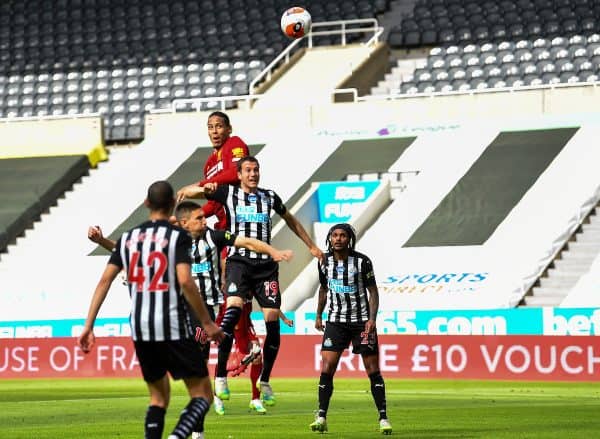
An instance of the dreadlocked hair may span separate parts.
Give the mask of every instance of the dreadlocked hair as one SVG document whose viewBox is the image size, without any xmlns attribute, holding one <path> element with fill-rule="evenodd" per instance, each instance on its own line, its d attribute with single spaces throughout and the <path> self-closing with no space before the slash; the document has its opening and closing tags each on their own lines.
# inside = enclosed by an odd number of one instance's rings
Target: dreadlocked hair
<svg viewBox="0 0 600 439">
<path fill-rule="evenodd" d="M 355 246 L 356 240 L 356 234 L 354 228 L 350 224 L 346 223 L 338 223 L 331 227 L 328 232 L 326 239 L 326 246 L 328 251 L 332 251 L 331 242 L 331 237 L 334 230 L 339 229 L 344 230 L 347 234 L 349 238 L 349 248 L 353 251 Z"/>
</svg>

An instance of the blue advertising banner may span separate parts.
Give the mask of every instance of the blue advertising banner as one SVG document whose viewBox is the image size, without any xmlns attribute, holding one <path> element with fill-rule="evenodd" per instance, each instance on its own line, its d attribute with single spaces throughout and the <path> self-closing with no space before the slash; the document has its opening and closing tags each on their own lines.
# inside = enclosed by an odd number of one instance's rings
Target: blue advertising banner
<svg viewBox="0 0 600 439">
<path fill-rule="evenodd" d="M 341 222 L 347 222 L 352 218 L 353 214 L 361 209 L 362 205 L 371 195 L 380 184 L 380 181 L 367 181 L 345 182 L 341 181 L 339 182 L 328 182 L 320 183 L 317 192 L 319 206 L 320 222 L 330 222 L 334 223 Z"/>
</svg>

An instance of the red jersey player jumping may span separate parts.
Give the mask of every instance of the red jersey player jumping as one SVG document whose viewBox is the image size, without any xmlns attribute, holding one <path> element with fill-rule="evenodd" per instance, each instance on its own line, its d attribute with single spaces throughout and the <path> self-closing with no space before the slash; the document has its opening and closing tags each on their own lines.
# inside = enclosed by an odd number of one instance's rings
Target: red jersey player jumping
<svg viewBox="0 0 600 439">
<path fill-rule="evenodd" d="M 230 396 L 226 379 L 228 371 L 235 376 L 243 372 L 250 364 L 250 378 L 252 382 L 252 399 L 250 403 L 250 408 L 258 413 L 266 413 L 260 398 L 260 392 L 257 388 L 256 384 L 262 368 L 261 353 L 259 342 L 254 330 L 250 317 L 252 306 L 249 302 L 245 307 L 243 315 L 235 329 L 234 334 L 238 355 L 231 355 L 229 363 L 227 356 L 219 350 L 218 361 L 215 371 L 215 394 L 214 403 L 215 411 L 222 416 L 225 412 L 223 399 L 228 400 Z M 232 128 L 228 115 L 220 111 L 216 111 L 209 114 L 207 122 L 208 135 L 213 147 L 213 151 L 206 161 L 204 167 L 204 179 L 195 184 L 201 186 L 207 183 L 227 184 L 238 185 L 237 161 L 250 154 L 248 147 L 239 136 L 231 136 Z M 207 218 L 215 214 L 217 219 L 213 227 L 218 230 L 226 230 L 226 216 L 224 208 L 220 203 L 208 200 L 203 206 L 203 212 Z M 216 320 L 218 325 L 223 317 L 224 309 L 221 309 Z M 224 262 L 226 255 L 225 249 L 222 256 Z M 222 343 L 232 342 L 230 338 Z"/>
<path fill-rule="evenodd" d="M 204 179 L 197 184 L 201 187 L 207 183 L 229 184 L 234 185 L 239 184 L 236 161 L 250 154 L 247 146 L 239 136 L 231 136 L 232 128 L 229 118 L 224 112 L 216 111 L 209 115 L 207 124 L 208 134 L 213 147 L 213 152 L 207 159 L 204 168 Z M 218 230 L 224 230 L 226 227 L 226 221 L 225 212 L 223 206 L 217 202 L 210 200 L 202 207 L 206 218 L 216 214 L 218 220 L 213 227 Z"/>
</svg>

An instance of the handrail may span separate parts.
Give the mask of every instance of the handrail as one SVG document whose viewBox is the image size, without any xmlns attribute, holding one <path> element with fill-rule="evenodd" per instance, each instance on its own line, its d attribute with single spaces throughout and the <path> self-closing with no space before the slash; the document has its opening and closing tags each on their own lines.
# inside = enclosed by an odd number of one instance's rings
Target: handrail
<svg viewBox="0 0 600 439">
<path fill-rule="evenodd" d="M 400 93 L 392 93 L 380 95 L 371 95 L 357 96 L 357 93 L 352 93 L 355 98 L 354 102 L 403 99 L 419 97 L 428 97 L 432 98 L 437 97 L 463 95 L 470 95 L 492 93 L 509 92 L 513 93 L 523 91 L 567 88 L 585 86 L 591 86 L 596 87 L 600 86 L 600 81 L 591 81 L 589 82 L 563 83 L 553 84 L 545 84 L 524 86 L 491 88 L 463 90 L 455 90 L 442 92 Z M 349 92 L 349 89 L 335 89 L 334 94 L 340 91 Z"/>
<path fill-rule="evenodd" d="M 249 89 L 249 93 L 253 95 L 256 88 L 256 84 L 262 80 L 265 75 L 267 80 L 270 80 L 275 66 L 283 59 L 285 58 L 285 64 L 289 63 L 291 51 L 302 41 L 304 37 L 295 40 L 291 43 L 270 63 L 250 82 Z"/>
<path fill-rule="evenodd" d="M 332 96 L 345 93 L 352 95 L 352 103 L 361 102 L 429 97 L 430 98 L 449 96 L 472 95 L 507 92 L 513 93 L 522 91 L 555 89 L 587 86 L 600 87 L 600 81 L 533 85 L 528 86 L 492 88 L 469 90 L 456 90 L 444 92 L 418 93 L 413 94 L 405 93 L 392 93 L 385 95 L 370 95 L 358 96 L 358 90 L 355 88 L 344 88 L 336 89 L 332 92 Z M 225 103 L 231 101 L 243 101 L 248 102 L 261 98 L 262 94 L 251 94 L 247 95 L 227 96 L 196 98 L 178 99 L 173 100 L 170 107 L 162 109 L 154 109 L 149 111 L 150 114 L 176 113 L 177 109 L 189 104 L 195 111 L 199 112 L 202 103 L 211 102 L 220 102 L 220 110 L 226 110 Z M 88 114 L 47 116 L 39 117 L 5 118 L 0 120 L 0 122 L 5 122 L 19 120 L 33 120 L 78 117 L 87 117 L 100 116 L 100 113 L 90 113 Z"/>
<path fill-rule="evenodd" d="M 97 112 L 92 113 L 85 113 L 67 114 L 55 115 L 33 116 L 24 116 L 6 117 L 0 118 L 0 123 L 24 122 L 29 121 L 55 120 L 64 119 L 78 119 L 92 117 L 99 117 L 102 115 Z"/>
<path fill-rule="evenodd" d="M 282 59 L 286 65 L 290 60 L 290 54 L 293 49 L 306 39 L 309 48 L 313 48 L 313 37 L 317 36 L 334 35 L 341 35 L 341 45 L 346 46 L 346 35 L 352 33 L 360 33 L 372 31 L 374 34 L 364 45 L 368 47 L 377 42 L 384 29 L 378 25 L 378 21 L 374 18 L 368 18 L 364 19 L 342 20 L 313 23 L 310 32 L 305 36 L 293 41 L 268 65 L 252 80 L 249 86 L 249 93 L 253 95 L 258 83 L 265 79 L 270 80 L 275 67 Z M 324 27 L 329 26 L 340 26 L 340 28 L 331 30 L 315 31 L 315 28 Z M 372 27 L 360 27 L 347 29 L 348 25 L 369 23 Z"/>
<path fill-rule="evenodd" d="M 307 36 L 308 38 L 308 48 L 313 46 L 312 40 L 314 36 L 337 35 L 341 35 L 341 43 L 344 47 L 346 44 L 346 35 L 350 33 L 360 33 L 372 31 L 375 35 L 369 39 L 367 43 L 377 42 L 379 37 L 383 33 L 383 28 L 378 25 L 377 19 L 373 18 L 364 18 L 362 19 L 340 20 L 313 23 L 311 30 Z M 341 29 L 318 31 L 313 30 L 317 27 L 341 26 Z M 369 27 L 347 28 L 348 25 L 361 24 L 366 24 L 367 22 L 373 26 Z"/>
<path fill-rule="evenodd" d="M 226 110 L 226 102 L 233 101 L 243 101 L 248 102 L 259 98 L 263 95 L 229 95 L 225 96 L 196 98 L 182 98 L 173 100 L 168 108 L 160 109 L 154 109 L 150 110 L 150 114 L 175 113 L 177 109 L 186 106 L 190 106 L 197 112 L 201 112 L 201 103 L 212 102 L 220 102 L 220 110 Z"/>
<path fill-rule="evenodd" d="M 255 94 L 254 92 L 258 83 L 265 79 L 270 80 L 272 76 L 274 68 L 283 60 L 285 64 L 290 63 L 290 55 L 293 49 L 297 47 L 301 42 L 307 39 L 309 48 L 313 46 L 313 37 L 327 35 L 342 35 L 342 45 L 346 45 L 346 34 L 355 33 L 373 32 L 373 36 L 367 41 L 361 44 L 366 47 L 370 47 L 378 42 L 384 28 L 378 25 L 378 21 L 374 18 L 367 18 L 365 19 L 342 20 L 312 23 L 311 31 L 307 36 L 294 40 L 267 65 L 249 84 L 249 95 L 226 96 L 174 99 L 168 108 L 160 109 L 153 109 L 148 112 L 154 114 L 174 113 L 179 108 L 185 105 L 191 106 L 196 112 L 200 111 L 201 103 L 214 102 L 219 102 L 221 110 L 225 110 L 225 103 L 231 101 L 244 101 L 248 102 L 260 98 L 262 94 Z M 314 28 L 322 28 L 328 26 L 339 26 L 338 29 L 315 31 Z M 355 101 L 358 99 L 357 91 L 353 91 L 344 88 L 342 92 L 351 92 Z M 366 24 L 371 25 L 368 27 L 363 27 L 347 28 L 347 26 Z"/>
</svg>

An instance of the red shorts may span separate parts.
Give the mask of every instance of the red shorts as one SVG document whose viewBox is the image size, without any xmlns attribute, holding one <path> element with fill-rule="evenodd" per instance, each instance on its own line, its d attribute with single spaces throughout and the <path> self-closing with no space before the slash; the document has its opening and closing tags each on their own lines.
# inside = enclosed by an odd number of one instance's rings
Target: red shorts
<svg viewBox="0 0 600 439">
<path fill-rule="evenodd" d="M 245 303 L 238 323 L 234 329 L 234 338 L 236 345 L 238 351 L 244 355 L 249 353 L 251 343 L 258 340 L 249 314 L 252 312 L 252 302 Z M 216 323 L 220 325 L 226 309 L 226 305 L 222 305 L 219 310 L 219 313 L 216 319 Z"/>
</svg>

